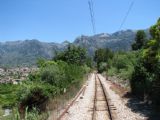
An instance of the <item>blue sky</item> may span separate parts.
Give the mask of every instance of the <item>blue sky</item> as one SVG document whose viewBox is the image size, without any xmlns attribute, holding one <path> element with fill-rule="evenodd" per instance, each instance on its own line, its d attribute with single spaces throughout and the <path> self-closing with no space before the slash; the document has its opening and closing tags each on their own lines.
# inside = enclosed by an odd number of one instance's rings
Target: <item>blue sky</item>
<svg viewBox="0 0 160 120">
<path fill-rule="evenodd" d="M 84 35 L 92 35 L 92 29 L 89 11 L 88 6 L 88 0 L 0 0 L 0 42 L 15 40 L 36 39 L 46 42 L 56 42 L 60 43 L 66 40 L 73 41 L 77 36 Z M 94 7 L 96 23 L 96 33 L 101 33 L 103 32 L 108 33 L 112 33 L 117 31 L 132 1 L 133 0 L 94 0 Z M 156 21 L 160 16 L 160 0 L 135 0 L 134 4 L 126 21 L 122 28 L 123 29 L 144 29 L 149 27 L 156 22 Z"/>
</svg>

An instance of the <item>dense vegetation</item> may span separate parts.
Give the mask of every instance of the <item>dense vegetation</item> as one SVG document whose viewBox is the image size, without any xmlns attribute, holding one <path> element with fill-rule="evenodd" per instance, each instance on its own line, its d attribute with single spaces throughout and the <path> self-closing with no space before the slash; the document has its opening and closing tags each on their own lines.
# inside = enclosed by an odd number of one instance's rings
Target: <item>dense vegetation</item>
<svg viewBox="0 0 160 120">
<path fill-rule="evenodd" d="M 150 30 L 151 38 L 151 39 L 147 41 L 146 45 L 144 45 L 143 49 L 140 50 L 140 56 L 137 65 L 134 66 L 134 70 L 135 69 L 132 75 L 131 84 L 132 91 L 133 93 L 143 95 L 145 99 L 149 99 L 153 101 L 154 105 L 156 105 L 156 107 L 159 107 L 160 105 L 160 67 L 160 18 L 155 25 L 151 26 Z"/>
<path fill-rule="evenodd" d="M 38 40 L 32 39 L 33 40 L 28 40 L 12 41 L 4 43 L 1 43 L 0 41 L 0 66 L 11 66 L 15 67 L 18 65 L 23 65 L 21 66 L 28 65 L 26 66 L 35 65 L 36 63 L 37 56 L 38 57 L 42 57 L 48 59 L 52 58 L 54 54 L 52 53 L 55 51 L 61 51 L 66 49 L 69 43 L 69 42 L 66 41 L 60 44 L 58 43 L 52 43 L 54 42 L 48 43 L 42 42 Z M 85 47 L 87 49 L 87 53 L 91 56 L 93 55 L 95 50 L 98 48 L 109 48 L 113 50 L 130 50 L 131 48 L 131 44 L 134 39 L 135 35 L 135 31 L 131 30 L 121 30 L 123 31 L 118 31 L 112 34 L 104 33 L 98 34 L 91 36 L 86 36 L 82 35 L 82 36 L 76 38 L 73 42 L 74 45 L 79 46 Z M 148 37 L 148 29 L 147 29 L 144 31 L 146 32 Z"/>
<path fill-rule="evenodd" d="M 107 70 L 107 74 L 111 76 L 116 75 L 118 77 L 125 79 L 125 80 L 130 78 L 134 68 L 134 65 L 137 59 L 136 59 L 138 54 L 136 53 L 138 52 L 126 52 L 120 51 L 114 52 L 108 49 L 99 49 L 95 52 L 95 56 L 94 59 L 97 64 L 97 66 L 98 72 L 103 73 L 101 72 L 106 72 Z"/>
<path fill-rule="evenodd" d="M 27 80 L 18 85 L 6 84 L 0 84 L 0 103 L 2 108 L 13 108 L 15 113 L 17 112 L 15 117 L 20 120 L 20 116 L 22 117 L 26 117 L 26 119 L 34 118 L 40 120 L 44 118 L 38 114 L 45 111 L 47 102 L 51 99 L 64 94 L 64 92 L 69 92 L 70 88 L 73 87 L 79 89 L 83 82 L 83 78 L 85 74 L 89 72 L 90 68 L 88 68 L 93 66 L 92 58 L 88 57 L 85 49 L 71 45 L 69 45 L 67 49 L 61 52 L 55 54 L 55 56 L 52 60 L 38 59 L 37 63 L 39 70 L 29 75 Z M 135 41 L 132 45 L 132 51 L 112 51 L 109 49 L 99 49 L 95 51 L 94 62 L 95 60 L 97 69 L 100 73 L 104 72 L 111 76 L 116 76 L 131 84 L 130 85 L 131 93 L 141 97 L 144 101 L 151 101 L 156 108 L 160 109 L 160 46 L 160 18 L 155 25 L 151 26 L 150 31 L 151 38 L 149 40 L 143 30 L 138 30 L 135 37 Z M 116 34 L 113 35 L 116 36 Z"/>
<path fill-rule="evenodd" d="M 144 31 L 143 30 L 139 30 L 139 32 L 138 30 L 135 38 L 135 41 L 132 45 L 132 49 L 134 50 L 138 50 L 142 48 L 145 44 L 146 43 L 147 37 Z"/>
<path fill-rule="evenodd" d="M 108 49 L 99 49 L 95 51 L 94 61 L 98 64 L 96 64 L 98 72 L 100 72 L 100 73 L 106 70 L 107 66 L 106 62 L 108 62 L 110 61 L 108 60 L 113 58 L 113 52 Z"/>
<path fill-rule="evenodd" d="M 89 72 L 89 66 L 88 68 L 86 64 L 87 62 L 86 51 L 82 48 L 73 46 L 69 46 L 67 50 L 61 53 L 58 53 L 54 60 L 50 60 L 39 59 L 37 63 L 39 67 L 38 71 L 29 75 L 28 80 L 25 81 L 20 84 L 22 85 L 6 85 L 0 85 L 0 89 L 1 93 L 0 100 L 2 107 L 14 107 L 19 106 L 18 108 L 21 115 L 25 115 L 26 108 L 29 114 L 29 111 L 35 111 L 35 109 L 41 112 L 45 109 L 47 101 L 57 96 L 61 95 L 65 92 L 69 92 L 67 91 L 70 90 L 70 87 L 76 87 L 78 90 L 83 82 L 83 78 L 86 73 Z M 67 60 L 63 58 L 68 57 Z"/>
<path fill-rule="evenodd" d="M 134 69 L 134 65 L 135 65 L 137 60 L 138 54 L 137 52 L 115 52 L 114 55 L 115 56 L 111 59 L 109 59 L 108 66 L 108 70 L 107 74 L 111 76 L 116 75 L 116 76 L 125 80 L 127 80 L 131 78 L 132 73 Z"/>
<path fill-rule="evenodd" d="M 142 30 L 137 31 L 136 38 L 135 36 L 135 41 L 132 45 L 132 51 L 126 52 L 120 52 L 122 51 L 116 52 L 104 52 L 107 50 L 103 49 L 100 49 L 95 52 L 95 60 L 97 64 L 98 71 L 101 72 L 107 72 L 108 75 L 115 75 L 126 80 L 131 83 L 130 84 L 131 92 L 136 95 L 140 96 L 144 100 L 148 102 L 148 101 L 152 101 L 153 105 L 157 106 L 155 107 L 160 109 L 160 59 L 160 18 L 155 25 L 151 26 L 150 31 L 151 38 L 147 40 L 146 33 Z"/>
</svg>

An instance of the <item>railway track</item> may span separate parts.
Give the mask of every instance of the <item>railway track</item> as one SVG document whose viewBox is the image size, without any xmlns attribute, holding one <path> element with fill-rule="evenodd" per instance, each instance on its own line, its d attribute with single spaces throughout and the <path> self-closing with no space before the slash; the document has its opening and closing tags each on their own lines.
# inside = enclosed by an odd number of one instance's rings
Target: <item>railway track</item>
<svg viewBox="0 0 160 120">
<path fill-rule="evenodd" d="M 57 119 L 57 120 L 61 120 L 62 118 L 67 112 L 77 99 L 82 93 L 83 96 L 86 88 L 86 86 L 83 86 L 76 96 L 75 97 L 71 102 L 65 109 Z"/>
<path fill-rule="evenodd" d="M 85 120 L 119 120 L 117 119 L 116 119 L 116 115 L 115 111 L 116 109 L 112 103 L 107 92 L 105 87 L 104 80 L 101 80 L 98 74 L 94 73 L 93 76 L 93 78 L 90 83 L 89 86 L 93 86 L 89 88 L 87 86 L 87 92 L 88 93 L 84 94 L 85 92 L 86 86 L 81 88 L 81 89 L 74 99 L 73 100 L 65 109 L 62 113 L 57 120 L 68 120 L 68 119 L 73 120 Z M 75 106 L 75 111 L 78 108 L 81 108 L 77 110 L 80 111 L 81 111 L 81 113 L 75 112 L 77 111 L 68 112 L 71 107 L 74 107 L 74 105 L 77 105 L 80 107 Z M 92 94 L 92 97 L 90 97 L 90 104 L 82 101 L 85 100 L 83 101 L 89 100 L 85 98 L 87 97 L 86 95 Z M 87 110 L 86 111 L 85 113 L 80 110 L 81 109 Z M 75 114 L 81 114 L 85 116 L 79 116 Z M 75 104 L 75 101 L 78 99 L 79 103 L 78 101 L 77 104 Z M 85 103 L 89 106 L 84 105 Z M 65 119 L 65 114 L 67 118 Z M 74 116 L 78 116 L 79 117 L 74 117 Z M 88 109 L 88 110 L 86 109 L 87 107 Z M 92 88 L 93 90 L 90 89 Z M 82 98 L 80 97 L 83 96 Z M 84 104 L 79 104 L 82 103 Z"/>
<path fill-rule="evenodd" d="M 93 107 L 92 120 L 115 120 L 115 114 L 114 112 L 116 108 L 111 103 L 106 90 L 105 89 L 103 84 L 97 74 L 95 74 L 95 90 L 94 103 Z"/>
</svg>

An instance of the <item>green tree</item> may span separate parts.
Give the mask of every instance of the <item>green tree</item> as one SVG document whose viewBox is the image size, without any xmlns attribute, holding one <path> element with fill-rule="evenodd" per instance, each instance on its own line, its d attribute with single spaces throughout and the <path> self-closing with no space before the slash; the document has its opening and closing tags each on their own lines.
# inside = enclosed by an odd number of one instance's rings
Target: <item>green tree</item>
<svg viewBox="0 0 160 120">
<path fill-rule="evenodd" d="M 87 57 L 86 60 L 86 65 L 91 68 L 93 67 L 93 58 L 89 57 Z"/>
<path fill-rule="evenodd" d="M 97 64 L 97 67 L 99 63 L 100 64 L 102 62 L 106 61 L 105 54 L 105 49 L 99 49 L 95 51 L 95 54 L 94 59 Z"/>
<path fill-rule="evenodd" d="M 140 31 L 137 31 L 135 39 L 135 41 L 132 45 L 132 50 L 136 50 L 140 49 L 145 45 L 146 41 L 146 35 L 144 31 L 142 30 L 138 30 Z"/>
<path fill-rule="evenodd" d="M 110 49 L 106 48 L 108 49 L 101 49 L 101 48 L 95 51 L 94 61 L 98 64 L 102 62 L 106 62 L 111 58 L 113 57 L 113 53 Z"/>
<path fill-rule="evenodd" d="M 66 62 L 70 64 L 84 65 L 86 62 L 87 57 L 86 54 L 86 50 L 84 48 L 73 46 L 75 45 L 69 45 L 67 49 L 68 50 L 62 51 L 64 52 L 57 53 L 57 54 L 54 58 L 54 60 L 58 61 L 56 60 L 61 60 Z"/>
<path fill-rule="evenodd" d="M 152 89 L 152 94 L 151 96 L 154 103 L 159 106 L 160 104 L 160 95 L 159 97 L 160 93 L 160 18 L 155 25 L 153 25 L 150 29 L 150 33 L 152 37 L 153 38 L 149 41 L 148 42 L 146 47 L 143 52 L 143 56 L 144 66 L 147 68 L 148 72 L 153 74 L 154 75 L 154 79 L 152 81 L 153 84 Z"/>
<path fill-rule="evenodd" d="M 43 58 L 38 58 L 37 61 L 37 65 L 38 67 L 42 67 L 44 65 L 45 61 L 45 59 Z"/>
<path fill-rule="evenodd" d="M 150 98 L 153 101 L 154 105 L 158 106 L 160 108 L 160 87 L 160 19 L 159 19 L 156 24 L 150 27 L 150 33 L 152 37 L 151 40 L 147 41 L 146 45 L 145 45 L 141 51 L 141 56 L 136 66 L 135 65 L 135 70 L 132 76 L 131 83 L 131 87 L 133 92 L 136 91 L 137 93 L 140 92 L 143 94 L 147 95 L 149 99 Z"/>
<path fill-rule="evenodd" d="M 113 58 L 113 53 L 110 49 L 106 48 L 108 49 L 101 49 L 101 48 L 95 51 L 94 61 L 97 63 L 97 67 L 99 72 L 104 72 L 101 70 L 106 70 L 104 68 L 104 63 L 102 66 L 101 62 L 102 63 L 106 62 L 107 63 L 109 59 Z M 102 68 L 103 65 L 103 69 Z"/>
</svg>

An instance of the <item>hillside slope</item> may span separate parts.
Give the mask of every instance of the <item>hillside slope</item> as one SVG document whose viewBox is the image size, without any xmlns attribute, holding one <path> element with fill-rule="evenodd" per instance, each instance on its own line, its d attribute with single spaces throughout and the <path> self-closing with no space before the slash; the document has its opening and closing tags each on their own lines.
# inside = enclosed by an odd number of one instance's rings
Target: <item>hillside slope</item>
<svg viewBox="0 0 160 120">
<path fill-rule="evenodd" d="M 63 50 L 68 46 L 69 42 L 67 41 L 64 42 L 60 44 L 58 43 L 49 43 L 41 42 L 37 40 L 25 40 L 23 41 L 14 41 L 2 43 L 0 43 L 0 66 L 9 65 L 32 65 L 36 63 L 37 58 L 41 58 L 40 57 L 49 59 L 53 57 L 55 51 L 59 51 Z M 127 30 L 123 31 L 119 31 L 112 34 L 105 33 L 97 34 L 93 36 L 85 36 L 83 35 L 79 37 L 77 37 L 73 43 L 74 45 L 79 46 L 86 48 L 89 55 L 93 55 L 95 50 L 98 48 L 109 48 L 116 51 L 117 50 L 130 50 L 131 48 L 131 44 L 132 44 L 135 37 L 136 31 L 130 30 Z M 148 30 L 146 30 L 147 35 L 148 34 Z"/>
</svg>

